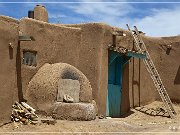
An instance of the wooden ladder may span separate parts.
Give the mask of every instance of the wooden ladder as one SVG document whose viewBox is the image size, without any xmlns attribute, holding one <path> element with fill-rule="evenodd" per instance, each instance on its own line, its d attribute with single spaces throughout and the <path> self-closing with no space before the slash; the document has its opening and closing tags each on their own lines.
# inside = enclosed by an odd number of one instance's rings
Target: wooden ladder
<svg viewBox="0 0 180 135">
<path fill-rule="evenodd" d="M 173 105 L 167 92 L 165 88 L 158 72 L 154 64 L 146 47 L 145 43 L 144 43 L 140 34 L 136 26 L 134 26 L 134 31 L 131 30 L 128 24 L 127 23 L 128 30 L 131 32 L 135 42 L 135 45 L 138 50 L 138 51 L 143 52 L 145 51 L 146 53 L 146 58 L 144 59 L 143 60 L 144 63 L 146 68 L 150 75 L 160 96 L 168 113 L 171 118 L 175 118 L 176 113 L 173 107 Z"/>
</svg>

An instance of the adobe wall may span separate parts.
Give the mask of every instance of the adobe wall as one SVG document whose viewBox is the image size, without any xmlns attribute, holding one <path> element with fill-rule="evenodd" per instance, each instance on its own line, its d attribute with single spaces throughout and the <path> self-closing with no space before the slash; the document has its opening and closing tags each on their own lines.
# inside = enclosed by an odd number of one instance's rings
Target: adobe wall
<svg viewBox="0 0 180 135">
<path fill-rule="evenodd" d="M 158 38 L 148 38 L 148 37 L 143 40 L 147 43 L 145 44 L 149 44 L 149 50 L 151 50 L 155 53 L 151 55 L 154 57 L 156 56 L 156 60 L 155 63 L 157 70 L 158 70 L 162 80 L 172 101 L 179 102 L 180 102 L 180 96 L 179 98 L 180 92 L 180 72 L 179 74 L 180 66 L 180 37 L 176 37 Z M 168 46 L 166 45 L 171 45 L 172 47 L 173 48 L 169 51 L 167 50 Z M 158 94 L 157 98 L 160 99 L 159 95 Z"/>
<path fill-rule="evenodd" d="M 121 109 L 121 115 L 122 117 L 127 114 L 128 111 L 129 113 L 130 107 L 130 99 L 131 97 L 129 95 L 129 62 L 125 64 L 123 68 L 123 72 L 122 77 L 123 75 L 122 82 L 122 91 L 121 102 L 121 106 L 120 111 Z"/>
<path fill-rule="evenodd" d="M 89 80 L 91 84 L 93 92 L 93 97 L 97 104 L 98 108 L 98 113 L 101 114 L 105 114 L 106 106 L 107 83 L 108 68 L 107 63 L 108 65 L 108 47 L 104 46 L 105 42 L 104 37 L 105 30 L 104 28 L 106 25 L 98 23 L 90 23 L 88 24 L 71 25 L 67 25 L 65 26 L 72 27 L 78 27 L 82 29 L 82 34 L 81 49 L 79 57 L 79 62 L 78 69 L 84 73 Z"/>
<path fill-rule="evenodd" d="M 179 63 L 180 51 L 180 38 L 176 37 L 177 38 L 170 38 L 172 37 L 166 38 L 159 38 L 145 37 L 144 35 L 143 39 L 146 45 L 152 59 L 158 71 L 170 97 L 172 101 L 180 102 L 179 94 L 180 96 L 180 91 L 179 70 L 180 61 Z M 131 106 L 137 106 L 146 104 L 158 99 L 159 100 L 161 100 L 159 95 L 150 76 L 145 67 L 143 61 L 140 61 L 140 64 L 138 59 L 131 59 L 130 64 L 130 71 L 129 69 L 130 77 L 130 92 Z M 170 51 L 169 56 L 167 53 L 167 45 L 168 45 L 170 44 L 172 45 L 172 49 Z M 140 70 L 140 75 L 139 73 Z"/>
<path fill-rule="evenodd" d="M 30 19 L 25 19 L 21 21 L 20 27 L 21 31 L 25 34 L 31 35 L 37 40 L 30 43 L 24 43 L 20 47 L 26 49 L 34 50 L 39 52 L 37 57 L 38 61 L 38 66 L 35 68 L 22 65 L 22 78 L 23 89 L 25 90 L 28 83 L 34 74 L 36 73 L 40 66 L 46 62 L 48 63 L 64 62 L 72 65 L 76 67 L 85 74 L 90 81 L 93 91 L 93 97 L 97 103 L 98 107 L 99 114 L 105 114 L 106 106 L 107 85 L 108 79 L 108 45 L 112 43 L 112 32 L 115 30 L 122 30 L 100 23 L 95 23 L 72 25 L 53 25 L 37 21 Z M 143 63 L 143 61 L 136 58 L 131 58 L 128 65 L 126 65 L 124 69 L 123 82 L 122 105 L 123 103 L 122 109 L 121 107 L 122 113 L 127 112 L 129 107 L 141 105 L 149 103 L 159 98 L 158 94 L 154 85 Z M 169 88 L 168 92 L 170 96 L 175 100 L 179 100 L 177 96 L 179 92 L 174 90 L 179 89 L 178 81 L 179 67 L 176 61 L 179 56 L 179 52 L 177 43 L 173 46 L 177 49 L 169 55 L 165 54 L 160 48 L 159 50 L 159 45 L 165 45 L 164 41 L 155 38 L 151 39 L 145 37 L 144 39 L 150 54 L 163 80 L 165 80 L 166 87 Z M 124 30 L 126 37 L 117 37 L 116 43 L 118 47 L 119 46 L 131 49 L 133 48 L 133 40 L 131 34 L 127 31 Z M 169 72 L 171 78 L 168 80 L 166 75 L 168 75 L 163 72 Z M 176 66 L 168 66 L 168 68 L 164 68 L 169 63 Z M 53 51 L 51 46 L 49 45 L 53 43 Z M 61 47 L 59 47 L 55 44 L 61 44 Z M 72 54 L 67 57 L 63 57 L 68 54 Z M 67 51 L 61 51 L 62 48 Z M 67 46 L 63 46 L 65 42 Z M 171 79 L 171 83 L 167 83 L 170 81 Z M 68 34 L 72 32 L 73 34 Z M 126 84 L 129 82 L 129 85 Z"/>
<path fill-rule="evenodd" d="M 179 102 L 180 99 L 179 99 L 178 95 L 180 95 L 179 91 L 180 87 L 179 83 L 180 69 L 178 59 L 180 56 L 179 43 L 180 45 L 180 37 L 155 38 L 152 38 L 144 36 L 143 35 L 143 39 L 151 56 L 154 63 L 160 75 L 169 95 L 173 102 L 174 101 Z M 127 75 L 123 75 L 123 81 L 122 102 L 123 106 L 121 108 L 122 114 L 127 111 L 129 107 L 137 106 L 147 104 L 158 99 L 160 99 L 159 95 L 150 76 L 145 67 L 143 61 L 138 59 L 139 58 L 131 58 L 129 61 L 129 65 L 125 65 L 125 67 L 123 73 Z M 132 36 L 129 31 L 124 30 L 124 33 L 126 33 L 126 37 L 117 37 L 117 46 L 119 46 L 124 47 L 129 49 L 133 49 L 133 40 Z M 172 50 L 171 50 L 169 55 L 165 53 L 167 53 L 167 49 L 166 45 L 173 43 L 172 44 Z M 125 82 L 126 78 L 129 82 L 129 87 Z M 129 73 L 129 78 L 126 77 Z M 129 68 L 129 71 L 127 71 L 127 68 Z"/>
<path fill-rule="evenodd" d="M 76 67 L 86 75 L 91 84 L 93 91 L 93 96 L 99 107 L 99 112 L 104 114 L 106 107 L 107 82 L 108 68 L 107 64 L 108 64 L 108 41 L 112 42 L 112 36 L 108 35 L 110 40 L 106 37 L 106 41 L 104 37 L 105 29 L 104 30 L 105 25 L 92 23 L 93 24 L 89 24 L 77 25 L 73 28 L 69 25 L 68 27 L 61 25 L 58 26 L 26 18 L 20 21 L 20 30 L 22 35 L 27 35 L 32 36 L 36 41 L 25 42 L 21 42 L 21 59 L 23 54 L 23 50 L 37 51 L 37 67 L 30 67 L 22 64 L 22 88 L 24 94 L 28 84 L 31 79 L 36 73 L 41 66 L 45 63 L 57 63 L 62 62 L 70 64 Z"/>
<path fill-rule="evenodd" d="M 95 100 L 97 104 L 98 108 L 98 113 L 101 114 L 105 115 L 106 111 L 106 99 L 107 95 L 108 79 L 108 45 L 113 43 L 112 32 L 116 30 L 123 30 L 118 28 L 117 28 L 101 23 L 89 23 L 91 24 L 66 25 L 64 26 L 71 27 L 78 27 L 82 29 L 82 46 L 80 56 L 80 63 L 78 67 L 87 77 L 89 79 L 92 86 L 93 93 L 93 97 Z M 123 91 L 124 91 L 123 96 L 124 96 L 123 103 L 124 105 L 122 113 L 127 112 L 127 107 L 129 110 L 129 106 L 128 101 L 129 101 L 128 94 L 126 91 L 128 90 L 128 77 L 125 77 L 123 81 L 123 86 L 124 84 Z M 117 37 L 117 45 L 124 47 L 130 48 L 129 43 L 130 42 L 129 38 Z M 124 76 L 127 76 L 128 72 L 124 70 Z M 123 68 L 125 69 L 123 70 L 128 69 L 128 66 L 127 66 Z M 130 33 L 124 32 L 128 35 Z"/>
<path fill-rule="evenodd" d="M 154 63 L 161 77 L 169 95 L 173 102 L 174 101 L 179 102 L 179 96 L 180 94 L 178 90 L 180 90 L 180 83 L 179 79 L 180 69 L 180 64 L 178 59 L 180 56 L 180 49 L 179 51 L 180 45 L 180 37 L 155 38 L 151 38 L 149 37 L 143 36 L 143 39 L 151 56 Z M 125 65 L 123 71 L 123 81 L 122 100 L 121 113 L 123 114 L 128 111 L 129 107 L 137 106 L 142 105 L 149 103 L 158 99 L 160 99 L 159 95 L 150 76 L 145 67 L 143 61 L 138 59 L 139 58 L 132 58 L 129 60 L 129 64 Z M 132 35 L 128 31 L 124 30 L 123 31 L 126 35 L 126 37 L 117 37 L 117 42 L 116 40 L 117 46 L 119 46 L 124 47 L 130 50 L 134 48 Z M 167 52 L 167 47 L 164 46 L 171 44 L 172 42 L 172 49 L 169 54 L 168 56 Z M 107 39 L 106 35 L 104 40 L 108 40 L 110 41 L 113 39 Z M 127 82 L 129 82 L 129 85 L 127 85 Z M 107 56 L 103 57 L 106 58 Z M 108 43 L 107 41 L 106 44 Z"/>
<path fill-rule="evenodd" d="M 0 70 L 0 125 L 2 124 L 10 121 L 10 118 L 12 109 L 12 105 L 17 98 L 17 89 L 16 84 L 17 86 L 16 77 L 16 55 L 18 43 L 18 21 L 9 17 L 1 16 L 0 17 L 0 59 L 1 63 Z"/>
<path fill-rule="evenodd" d="M 157 92 L 153 82 L 151 78 L 144 65 L 143 61 L 135 58 L 131 58 L 129 65 L 130 66 L 129 70 L 129 91 L 130 103 L 131 107 L 142 105 L 150 103 L 155 100 L 158 93 Z"/>
<path fill-rule="evenodd" d="M 37 51 L 37 66 L 35 67 L 29 66 L 22 64 L 21 70 L 22 72 L 22 88 L 24 94 L 27 87 L 27 86 L 31 79 L 36 73 L 40 67 L 46 63 L 50 63 L 50 64 L 63 62 L 61 63 L 67 63 L 76 67 L 78 67 L 79 61 L 79 50 L 81 43 L 81 29 L 77 28 L 72 28 L 62 27 L 31 19 L 25 18 L 21 20 L 20 21 L 20 30 L 22 35 L 27 35 L 32 36 L 36 40 L 34 41 L 23 41 L 20 43 L 21 49 L 21 63 L 23 58 L 23 50 L 26 50 Z"/>
</svg>

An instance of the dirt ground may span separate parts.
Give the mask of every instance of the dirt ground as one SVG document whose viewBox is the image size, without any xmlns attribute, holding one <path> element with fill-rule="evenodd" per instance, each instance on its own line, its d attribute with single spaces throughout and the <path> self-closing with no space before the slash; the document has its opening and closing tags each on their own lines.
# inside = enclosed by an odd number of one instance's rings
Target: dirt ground
<svg viewBox="0 0 180 135">
<path fill-rule="evenodd" d="M 136 107 L 135 109 L 131 109 L 130 113 L 126 116 L 123 118 L 112 118 L 108 117 L 103 119 L 97 119 L 93 121 L 75 121 L 57 120 L 57 123 L 54 125 L 50 125 L 42 123 L 40 123 L 36 125 L 26 125 L 10 123 L 0 127 L 0 134 L 25 134 L 23 135 L 30 134 L 126 134 L 150 134 L 154 135 L 159 134 L 168 135 L 171 133 L 176 134 L 180 134 L 180 104 L 175 104 L 174 106 L 177 113 L 176 117 L 177 118 L 173 119 L 166 117 L 169 115 L 165 114 L 163 116 L 163 111 L 162 102 L 156 101 L 148 105 L 141 107 Z M 161 110 L 162 111 L 158 114 L 159 110 Z"/>
</svg>

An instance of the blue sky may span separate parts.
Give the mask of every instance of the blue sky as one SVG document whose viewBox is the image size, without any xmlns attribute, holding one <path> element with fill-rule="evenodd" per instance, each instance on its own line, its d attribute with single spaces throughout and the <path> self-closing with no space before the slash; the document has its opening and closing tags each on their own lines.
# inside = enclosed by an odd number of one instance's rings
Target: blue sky
<svg viewBox="0 0 180 135">
<path fill-rule="evenodd" d="M 27 0 L 0 0 L 0 15 L 4 15 L 19 19 L 23 17 L 27 16 L 28 10 L 33 10 L 34 6 L 38 4 L 45 5 L 48 11 L 49 15 L 49 22 L 54 23 L 63 23 L 68 24 L 77 23 L 98 22 L 102 22 L 114 26 L 125 28 L 126 22 L 132 26 L 136 25 L 140 30 L 144 31 L 147 35 L 152 36 L 174 36 L 180 34 L 180 26 L 179 28 L 180 20 L 180 0 L 121 0 L 63 0 L 41 0 L 37 1 Z M 65 2 L 67 3 L 49 3 L 47 2 Z M 20 3 L 14 3 L 18 1 Z"/>
</svg>

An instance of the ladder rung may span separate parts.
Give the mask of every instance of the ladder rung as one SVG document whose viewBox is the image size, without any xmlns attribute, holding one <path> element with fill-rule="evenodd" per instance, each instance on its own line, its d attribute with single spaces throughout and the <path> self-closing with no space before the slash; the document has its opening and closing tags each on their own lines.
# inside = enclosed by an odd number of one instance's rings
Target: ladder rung
<svg viewBox="0 0 180 135">
<path fill-rule="evenodd" d="M 151 58 L 141 37 L 138 30 L 136 26 L 134 26 L 134 31 L 131 30 L 128 24 L 127 25 L 128 29 L 131 33 L 134 39 L 136 44 L 135 44 L 137 49 L 146 53 L 147 54 L 146 56 L 147 58 L 143 60 L 144 64 L 145 64 L 146 68 L 150 75 L 153 80 L 154 83 L 160 95 L 165 106 L 167 111 L 171 118 L 174 118 L 174 114 L 176 114 L 175 110 L 174 109 L 171 101 L 161 80 L 160 76 L 157 71 L 153 62 L 151 59 Z"/>
</svg>

